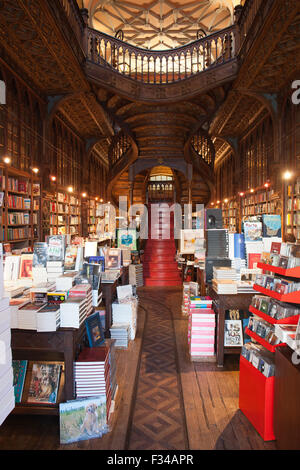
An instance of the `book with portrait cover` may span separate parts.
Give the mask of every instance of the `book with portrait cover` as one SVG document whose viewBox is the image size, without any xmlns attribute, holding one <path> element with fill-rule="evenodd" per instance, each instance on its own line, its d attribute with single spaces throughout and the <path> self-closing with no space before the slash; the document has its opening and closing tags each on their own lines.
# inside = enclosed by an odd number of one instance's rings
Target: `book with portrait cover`
<svg viewBox="0 0 300 470">
<path fill-rule="evenodd" d="M 20 403 L 22 399 L 23 390 L 28 362 L 27 360 L 14 360 L 12 361 L 13 373 L 13 384 L 14 388 L 15 400 L 16 403 Z"/>
<path fill-rule="evenodd" d="M 28 395 L 27 399 L 28 403 L 51 404 L 55 404 L 57 401 L 58 392 L 60 379 L 62 366 L 61 363 L 33 363 L 32 366 Z"/>
</svg>

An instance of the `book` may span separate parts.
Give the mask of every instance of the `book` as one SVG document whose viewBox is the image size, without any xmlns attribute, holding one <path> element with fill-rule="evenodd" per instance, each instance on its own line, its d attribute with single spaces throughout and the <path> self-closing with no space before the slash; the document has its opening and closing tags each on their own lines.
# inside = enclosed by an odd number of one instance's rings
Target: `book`
<svg viewBox="0 0 300 470">
<path fill-rule="evenodd" d="M 264 214 L 262 217 L 263 237 L 280 237 L 282 236 L 281 231 L 281 216 L 278 214 L 270 215 Z"/>
<path fill-rule="evenodd" d="M 33 363 L 32 368 L 27 401 L 28 403 L 47 404 L 55 404 L 57 400 L 58 391 L 61 373 L 62 365 L 59 363 Z"/>
<path fill-rule="evenodd" d="M 91 347 L 97 347 L 104 343 L 105 339 L 104 336 L 104 332 L 101 321 L 100 317 L 99 312 L 97 312 L 93 314 L 88 316 L 85 321 L 86 330 L 90 348 Z"/>
<path fill-rule="evenodd" d="M 32 278 L 33 259 L 33 255 L 31 254 L 23 254 L 22 256 L 21 254 L 20 267 L 20 272 L 19 277 L 20 279 L 25 278 Z"/>
<path fill-rule="evenodd" d="M 258 221 L 257 222 L 253 222 L 245 221 L 244 224 L 244 229 L 245 241 L 257 241 L 262 240 L 262 223 Z"/>
<path fill-rule="evenodd" d="M 280 255 L 281 247 L 281 243 L 279 242 L 272 242 L 271 245 L 271 253 L 275 254 Z"/>
<path fill-rule="evenodd" d="M 119 249 L 115 249 L 111 248 L 109 249 L 108 249 L 106 254 L 105 265 L 107 268 L 108 269 L 120 269 L 121 267 L 121 250 Z"/>
<path fill-rule="evenodd" d="M 51 235 L 47 237 L 48 251 L 48 261 L 64 261 L 65 255 L 65 236 L 61 234 L 59 235 Z"/>
<path fill-rule="evenodd" d="M 41 266 L 42 267 L 46 267 L 47 263 L 48 251 L 48 244 L 45 242 L 36 242 L 35 244 L 34 242 L 33 261 L 33 267 L 37 267 Z"/>
<path fill-rule="evenodd" d="M 249 269 L 256 269 L 257 267 L 257 262 L 258 264 L 261 260 L 261 253 L 249 253 L 248 256 L 248 265 Z"/>
<path fill-rule="evenodd" d="M 16 403 L 20 403 L 22 401 L 22 397 L 25 380 L 26 373 L 28 362 L 27 360 L 14 360 L 12 361 L 13 373 L 13 384 L 14 388 L 15 400 Z"/>
<path fill-rule="evenodd" d="M 78 246 L 76 245 L 68 245 L 66 249 L 65 256 L 64 267 L 65 271 L 75 271 L 77 255 L 78 251 Z"/>
<path fill-rule="evenodd" d="M 60 428 L 60 444 L 68 444 L 74 442 L 96 438 L 99 438 L 108 431 L 107 420 L 106 395 L 104 394 L 98 396 L 68 401 L 68 402 L 59 404 Z"/>
</svg>

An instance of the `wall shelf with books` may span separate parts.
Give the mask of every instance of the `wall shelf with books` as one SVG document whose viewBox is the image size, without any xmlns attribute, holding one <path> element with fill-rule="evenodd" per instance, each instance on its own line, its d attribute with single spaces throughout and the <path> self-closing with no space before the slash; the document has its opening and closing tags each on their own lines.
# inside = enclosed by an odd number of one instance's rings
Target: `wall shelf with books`
<svg viewBox="0 0 300 470">
<path fill-rule="evenodd" d="M 44 235 L 63 235 L 68 234 L 81 236 L 81 202 L 79 198 L 76 194 L 70 193 L 64 189 L 56 186 L 56 190 L 54 192 L 45 194 L 43 202 L 43 217 L 44 219 L 42 224 L 44 228 Z"/>
<path fill-rule="evenodd" d="M 228 200 L 224 200 L 222 206 L 223 227 L 227 229 L 231 232 L 236 232 L 238 231 L 239 223 L 239 205 L 235 197 Z"/>
<path fill-rule="evenodd" d="M 284 219 L 285 229 L 286 233 L 289 233 L 294 235 L 298 242 L 300 239 L 300 177 L 296 176 L 294 180 L 287 183 L 284 187 Z"/>
<path fill-rule="evenodd" d="M 40 235 L 41 221 L 40 205 L 41 185 L 39 178 L 29 173 L 6 166 L 1 166 L 0 169 L 1 212 L 2 228 L 2 241 L 5 243 L 10 243 L 12 250 L 21 248 L 32 247 L 35 241 L 39 239 Z"/>
</svg>

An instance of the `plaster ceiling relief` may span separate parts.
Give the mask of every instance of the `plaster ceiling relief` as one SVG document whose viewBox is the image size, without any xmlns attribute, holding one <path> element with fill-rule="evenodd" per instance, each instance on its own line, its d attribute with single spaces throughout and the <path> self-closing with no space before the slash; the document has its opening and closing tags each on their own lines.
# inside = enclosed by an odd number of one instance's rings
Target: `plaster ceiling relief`
<svg viewBox="0 0 300 470">
<path fill-rule="evenodd" d="M 178 1 L 170 0 L 136 1 L 130 0 L 77 0 L 80 8 L 84 7 L 88 9 L 90 26 L 111 36 L 115 36 L 117 32 L 122 31 L 124 41 L 135 46 L 151 50 L 164 50 L 179 47 L 196 40 L 200 30 L 208 35 L 232 25 L 235 6 L 241 4 L 244 0 L 182 0 Z"/>
</svg>

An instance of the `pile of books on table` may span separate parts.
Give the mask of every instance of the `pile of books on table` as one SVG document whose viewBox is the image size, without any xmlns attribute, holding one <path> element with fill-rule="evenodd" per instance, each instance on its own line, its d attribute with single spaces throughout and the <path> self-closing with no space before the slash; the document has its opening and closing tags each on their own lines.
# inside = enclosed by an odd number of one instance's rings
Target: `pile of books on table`
<svg viewBox="0 0 300 470">
<path fill-rule="evenodd" d="M 85 300 L 86 304 L 86 314 L 87 316 L 91 314 L 93 310 L 92 288 L 91 288 L 90 284 L 77 284 L 69 290 L 69 294 L 68 299 L 80 299 Z"/>
<path fill-rule="evenodd" d="M 80 328 L 81 325 L 85 320 L 87 316 L 87 308 L 86 299 L 81 297 L 75 298 L 77 297 L 73 297 L 66 300 L 66 301 L 60 304 L 60 309 L 61 327 L 66 328 Z"/>
<path fill-rule="evenodd" d="M 188 333 L 188 339 L 190 356 L 192 360 L 209 357 L 213 357 L 215 354 L 215 313 L 212 308 L 212 299 L 208 297 L 190 297 Z"/>
<path fill-rule="evenodd" d="M 110 327 L 110 331 L 111 339 L 115 339 L 116 340 L 115 345 L 116 348 L 123 348 L 127 349 L 129 344 L 130 334 L 130 326 L 128 323 L 124 324 L 114 324 Z"/>
<path fill-rule="evenodd" d="M 12 356 L 11 345 L 10 316 L 9 299 L 4 297 L 0 301 L 0 343 L 2 346 L 2 359 L 0 362 L 0 426 L 15 407 L 15 400 L 13 382 Z"/>
<path fill-rule="evenodd" d="M 116 327 L 120 324 L 125 324 L 129 326 L 129 330 L 130 332 L 129 337 L 130 341 L 135 339 L 137 324 L 137 299 L 133 299 L 129 302 L 124 303 L 114 302 L 112 305 L 112 314 L 113 326 Z"/>
<path fill-rule="evenodd" d="M 110 377 L 110 360 L 109 347 L 104 346 L 93 348 L 85 348 L 79 355 L 77 359 L 74 363 L 74 377 L 76 398 L 92 397 L 99 395 L 105 395 L 106 399 L 106 408 L 107 420 L 109 416 L 112 397 L 112 393 Z"/>
</svg>

